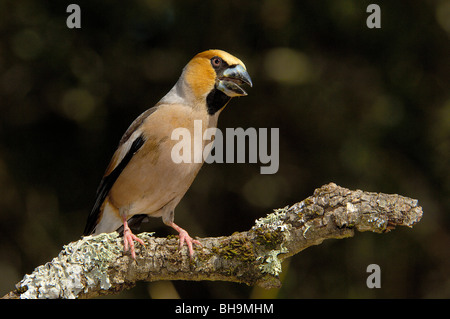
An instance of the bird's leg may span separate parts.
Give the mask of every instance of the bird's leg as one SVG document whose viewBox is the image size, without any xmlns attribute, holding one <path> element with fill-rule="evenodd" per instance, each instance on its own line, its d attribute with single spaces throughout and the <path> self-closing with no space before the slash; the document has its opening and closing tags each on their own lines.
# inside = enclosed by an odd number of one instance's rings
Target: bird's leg
<svg viewBox="0 0 450 319">
<path fill-rule="evenodd" d="M 185 242 L 188 247 L 190 257 L 193 257 L 194 252 L 193 249 L 193 244 L 200 245 L 201 247 L 201 243 L 197 240 L 191 238 L 187 231 L 175 224 L 176 223 L 170 222 L 169 226 L 176 230 L 179 234 L 179 243 L 180 250 L 183 246 Z"/>
<path fill-rule="evenodd" d="M 134 246 L 134 240 L 145 246 L 144 242 L 135 235 L 132 232 L 128 225 L 126 217 L 124 217 L 124 226 L 123 230 L 124 244 L 124 251 L 128 251 L 128 248 L 130 248 L 132 258 L 135 259 L 136 257 Z"/>
</svg>

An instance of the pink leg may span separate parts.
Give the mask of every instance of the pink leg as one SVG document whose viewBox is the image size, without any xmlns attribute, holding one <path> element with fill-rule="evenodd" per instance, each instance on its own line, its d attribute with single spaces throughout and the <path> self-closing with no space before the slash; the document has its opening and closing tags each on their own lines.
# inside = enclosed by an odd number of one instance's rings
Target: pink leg
<svg viewBox="0 0 450 319">
<path fill-rule="evenodd" d="M 127 252 L 129 247 L 130 249 L 132 258 L 136 260 L 136 256 L 134 246 L 134 240 L 145 246 L 144 242 L 132 233 L 132 232 L 128 225 L 126 217 L 124 217 L 124 229 L 123 233 L 124 241 L 124 251 Z"/>
<path fill-rule="evenodd" d="M 179 238 L 180 244 L 179 243 L 180 250 L 183 246 L 185 242 L 186 243 L 189 251 L 190 257 L 193 257 L 194 252 L 193 249 L 193 244 L 200 245 L 201 247 L 201 243 L 197 240 L 192 239 L 186 230 L 185 230 L 174 223 L 172 222 L 169 226 L 175 229 L 179 234 Z"/>
</svg>

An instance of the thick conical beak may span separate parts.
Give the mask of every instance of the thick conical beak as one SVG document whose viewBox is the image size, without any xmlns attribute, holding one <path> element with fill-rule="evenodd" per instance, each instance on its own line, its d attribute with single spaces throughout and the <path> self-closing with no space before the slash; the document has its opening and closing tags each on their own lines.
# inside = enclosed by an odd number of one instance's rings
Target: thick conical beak
<svg viewBox="0 0 450 319">
<path fill-rule="evenodd" d="M 219 78 L 219 80 L 217 84 L 217 88 L 227 95 L 231 97 L 243 96 L 247 95 L 246 91 L 242 89 L 240 85 L 244 84 L 244 83 L 252 87 L 252 82 L 250 77 L 248 73 L 243 66 L 239 65 L 233 66 L 226 69 Z"/>
</svg>

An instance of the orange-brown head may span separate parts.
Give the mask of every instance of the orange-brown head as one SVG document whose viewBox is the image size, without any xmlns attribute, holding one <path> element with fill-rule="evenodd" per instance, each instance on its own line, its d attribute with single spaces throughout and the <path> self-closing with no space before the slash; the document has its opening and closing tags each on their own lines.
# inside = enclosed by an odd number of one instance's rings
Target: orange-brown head
<svg viewBox="0 0 450 319">
<path fill-rule="evenodd" d="M 187 90 L 190 92 L 183 92 L 185 96 L 190 96 L 197 102 L 206 102 L 208 113 L 211 115 L 222 109 L 232 97 L 243 96 L 248 95 L 241 86 L 245 84 L 252 86 L 252 82 L 250 77 L 243 62 L 227 52 L 220 50 L 208 50 L 198 54 L 186 65 L 181 76 L 182 86 L 183 90 Z"/>
</svg>

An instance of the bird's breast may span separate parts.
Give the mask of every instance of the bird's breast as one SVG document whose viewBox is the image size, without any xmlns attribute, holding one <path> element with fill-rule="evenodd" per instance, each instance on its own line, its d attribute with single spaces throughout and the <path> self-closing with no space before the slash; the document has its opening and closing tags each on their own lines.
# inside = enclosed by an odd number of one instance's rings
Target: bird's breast
<svg viewBox="0 0 450 319">
<path fill-rule="evenodd" d="M 131 211 L 127 215 L 132 215 L 145 213 L 151 215 L 152 212 L 156 212 L 175 198 L 179 198 L 177 203 L 189 188 L 203 164 L 203 159 L 199 162 L 194 160 L 182 162 L 173 159 L 173 148 L 183 142 L 190 144 L 193 152 L 195 146 L 203 152 L 206 142 L 201 138 L 206 129 L 216 126 L 217 120 L 210 117 L 205 113 L 195 112 L 190 108 L 175 105 L 165 109 L 161 108 L 145 121 L 142 125 L 142 130 L 145 141 L 144 145 L 136 153 L 122 172 L 111 189 L 109 196 L 110 201 L 118 208 L 127 208 Z M 173 132 L 177 129 L 189 134 L 182 138 L 190 139 L 190 143 L 179 139 L 173 139 Z M 197 137 L 200 132 L 200 139 Z"/>
</svg>

